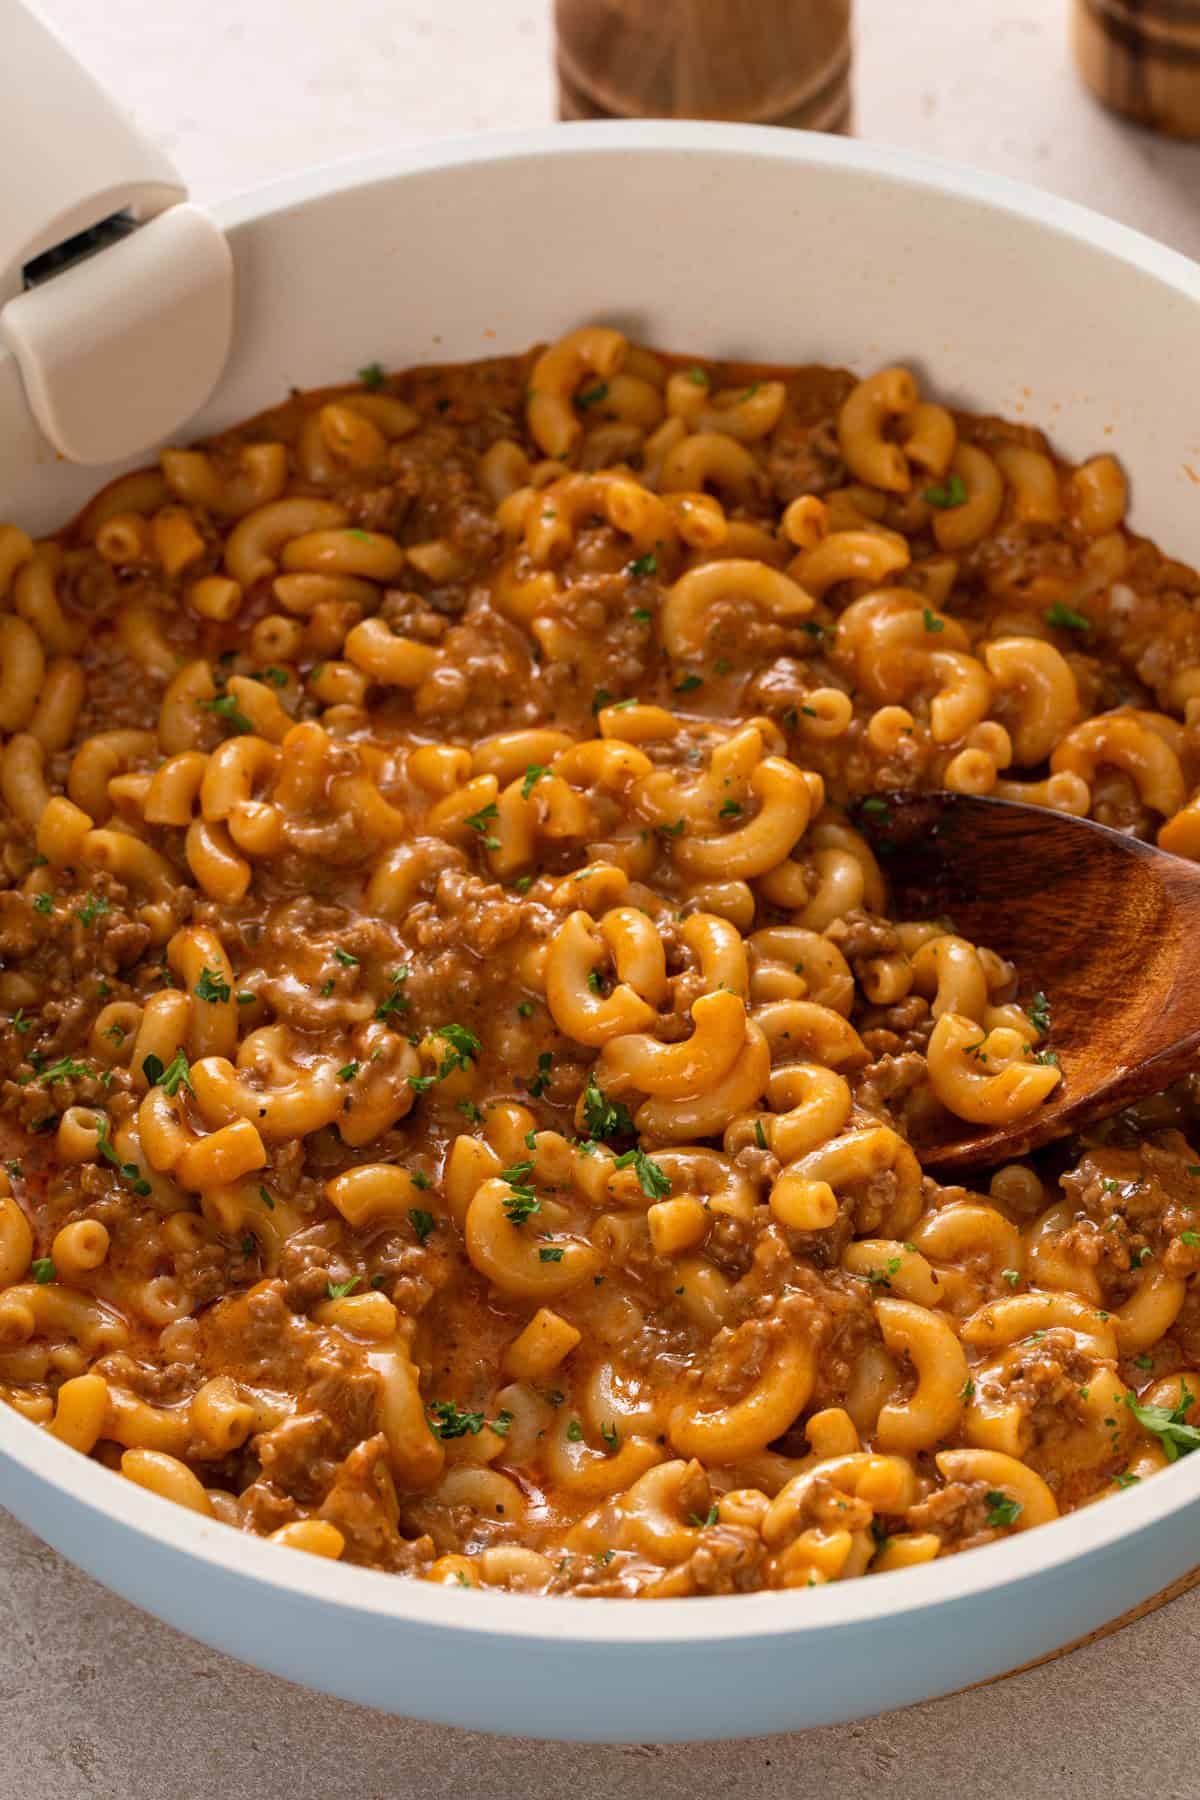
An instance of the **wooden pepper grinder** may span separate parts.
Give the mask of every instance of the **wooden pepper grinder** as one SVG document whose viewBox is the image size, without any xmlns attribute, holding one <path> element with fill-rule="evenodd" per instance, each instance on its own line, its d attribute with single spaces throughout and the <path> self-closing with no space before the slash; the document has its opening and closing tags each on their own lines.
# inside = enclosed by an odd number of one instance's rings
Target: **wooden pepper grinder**
<svg viewBox="0 0 1200 1800">
<path fill-rule="evenodd" d="M 850 131 L 851 0 L 555 0 L 560 118 L 569 120 L 621 117 L 700 118 L 792 126 L 834 132 Z"/>
<path fill-rule="evenodd" d="M 1182 138 L 1200 138 L 1200 0 L 1074 0 L 1073 35 L 1076 59 L 1086 84 L 1103 103 L 1135 122 Z"/>
</svg>

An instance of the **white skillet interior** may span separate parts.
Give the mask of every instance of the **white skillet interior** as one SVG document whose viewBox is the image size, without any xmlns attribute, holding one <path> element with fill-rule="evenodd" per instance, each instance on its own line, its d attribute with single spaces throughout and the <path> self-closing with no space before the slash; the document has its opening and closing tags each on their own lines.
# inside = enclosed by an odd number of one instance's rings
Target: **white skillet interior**
<svg viewBox="0 0 1200 1800">
<path fill-rule="evenodd" d="M 177 436 L 191 439 L 277 401 L 288 389 L 352 379 L 358 366 L 471 359 L 524 348 L 590 318 L 607 321 L 654 345 L 706 354 L 845 364 L 859 371 L 904 359 L 939 399 L 1042 424 L 1068 456 L 1114 449 L 1133 478 L 1133 523 L 1183 559 L 1200 563 L 1200 268 L 1132 232 L 1028 188 L 908 153 L 753 128 L 651 124 L 495 135 L 311 173 L 223 207 L 238 270 L 235 354 L 213 402 Z M 1186 1465 L 1058 1523 L 964 1557 L 810 1593 L 647 1603 L 468 1594 L 288 1554 L 172 1507 L 69 1451 L 0 1406 L 0 1499 L 49 1541 L 116 1590 L 204 1640 L 294 1679 L 398 1712 L 493 1730 L 590 1740 L 673 1739 L 741 1735 L 863 1715 L 978 1680 L 1053 1648 L 1116 1615 L 1191 1567 L 1200 1508 L 1200 1471 Z M 81 469 L 57 461 L 27 418 L 12 362 L 0 351 L 0 518 L 52 530 L 115 470 Z"/>
</svg>

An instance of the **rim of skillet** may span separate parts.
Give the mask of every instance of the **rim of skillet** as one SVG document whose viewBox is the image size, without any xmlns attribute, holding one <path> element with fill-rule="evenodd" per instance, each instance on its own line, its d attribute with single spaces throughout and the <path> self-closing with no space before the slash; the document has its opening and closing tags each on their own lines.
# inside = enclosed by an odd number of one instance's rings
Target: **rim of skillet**
<svg viewBox="0 0 1200 1800">
<path fill-rule="evenodd" d="M 1200 1501 L 1200 1462 L 1169 1467 L 1147 1482 L 1005 1541 L 909 1569 L 804 1591 L 801 1599 L 775 1592 L 665 1599 L 551 1597 L 448 1588 L 305 1555 L 280 1556 L 278 1547 L 175 1506 L 65 1446 L 0 1405 L 0 1455 L 117 1526 L 153 1540 L 202 1569 L 217 1568 L 264 1592 L 281 1591 L 333 1609 L 480 1637 L 585 1644 L 643 1645 L 795 1638 L 911 1617 L 1036 1581 L 1119 1544 L 1129 1544 Z M 1142 271 L 1200 306 L 1200 264 L 1129 227 L 1019 181 L 912 150 L 774 128 L 689 121 L 635 121 L 557 125 L 436 140 L 314 167 L 241 193 L 209 209 L 224 230 L 237 231 L 312 203 L 418 174 L 469 166 L 603 153 L 707 154 L 853 172 L 931 197 L 948 196 L 1024 221 L 1032 228 L 1084 243 Z"/>
</svg>

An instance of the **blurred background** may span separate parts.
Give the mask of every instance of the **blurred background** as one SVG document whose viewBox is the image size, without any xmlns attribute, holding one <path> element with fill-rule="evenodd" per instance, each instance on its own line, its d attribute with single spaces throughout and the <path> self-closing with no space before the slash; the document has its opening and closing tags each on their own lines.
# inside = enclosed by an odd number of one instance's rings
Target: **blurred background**
<svg viewBox="0 0 1200 1800">
<path fill-rule="evenodd" d="M 558 113 L 551 0 L 255 0 L 32 0 L 36 8 L 174 158 L 199 201 L 216 199 L 303 166 L 458 132 L 545 123 Z M 1070 21 L 1075 0 L 855 0 L 852 83 L 855 134 L 925 150 L 1025 179 L 1098 208 L 1200 258 L 1200 143 L 1184 143 L 1140 129 L 1097 104 L 1080 81 L 1071 48 Z M 1169 16 L 1196 38 L 1194 80 L 1200 96 L 1200 0 L 1086 0 L 1109 13 Z M 677 0 L 599 0 L 652 19 Z M 742 0 L 743 15 L 780 14 L 781 0 Z M 782 9 L 797 15 L 831 0 L 782 0 Z"/>
</svg>

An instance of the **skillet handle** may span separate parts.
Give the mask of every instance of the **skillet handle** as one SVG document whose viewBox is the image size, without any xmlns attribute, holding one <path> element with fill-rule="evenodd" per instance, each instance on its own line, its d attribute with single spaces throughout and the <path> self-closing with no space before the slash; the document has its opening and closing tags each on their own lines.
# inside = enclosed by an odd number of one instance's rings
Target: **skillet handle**
<svg viewBox="0 0 1200 1800">
<path fill-rule="evenodd" d="M 89 464 L 104 464 L 140 452 L 169 434 L 207 399 L 224 366 L 232 330 L 232 261 L 222 233 L 200 210 L 186 203 L 186 188 L 170 161 L 142 135 L 50 30 L 18 0 L 0 0 L 0 167 L 20 174 L 0 183 L 0 376 L 7 348 L 20 370 L 25 402 L 41 433 L 61 456 Z"/>
</svg>

